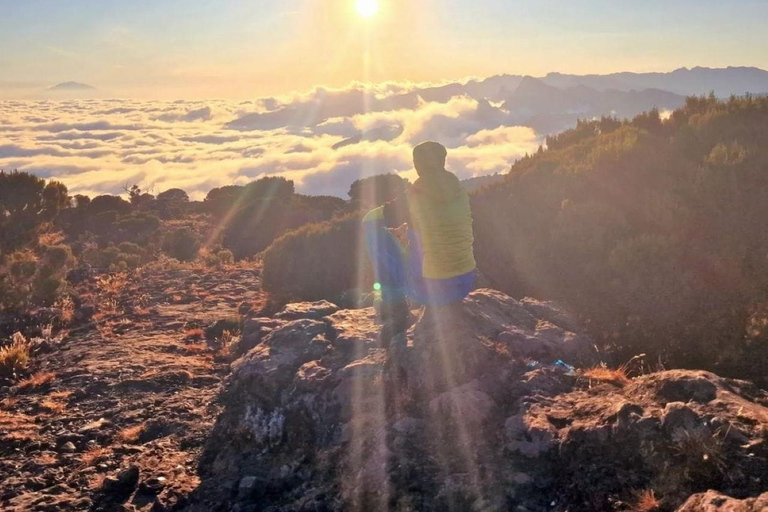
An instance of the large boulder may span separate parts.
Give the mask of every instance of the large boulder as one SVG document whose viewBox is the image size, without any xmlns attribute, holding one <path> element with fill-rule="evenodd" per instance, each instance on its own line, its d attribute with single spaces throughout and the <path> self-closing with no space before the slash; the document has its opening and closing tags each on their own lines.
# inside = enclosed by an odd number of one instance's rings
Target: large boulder
<svg viewBox="0 0 768 512">
<path fill-rule="evenodd" d="M 651 488 L 669 510 L 681 505 L 691 494 L 712 488 L 739 497 L 755 496 L 764 491 L 768 397 L 749 383 L 721 378 L 708 372 L 674 370 L 601 385 L 559 361 L 593 366 L 596 354 L 589 336 L 571 330 L 577 325 L 553 303 L 521 302 L 494 290 L 476 290 L 459 306 L 444 308 L 418 321 L 407 335 L 407 345 L 388 351 L 378 348 L 374 309 L 344 310 L 323 304 L 324 317 L 308 304 L 284 309 L 293 312 L 269 323 L 267 318 L 245 324 L 259 342 L 236 362 L 220 399 L 224 408 L 208 440 L 200 468 L 202 480 L 198 510 L 329 511 L 358 510 L 483 511 L 526 510 L 612 511 Z"/>
</svg>

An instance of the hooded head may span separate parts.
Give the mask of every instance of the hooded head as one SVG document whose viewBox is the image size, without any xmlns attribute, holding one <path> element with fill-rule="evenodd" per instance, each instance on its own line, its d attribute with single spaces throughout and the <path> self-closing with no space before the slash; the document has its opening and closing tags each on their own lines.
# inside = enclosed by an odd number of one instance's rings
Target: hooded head
<svg viewBox="0 0 768 512">
<path fill-rule="evenodd" d="M 447 151 L 444 146 L 436 142 L 424 142 L 416 146 L 413 151 L 413 157 L 415 169 L 420 177 L 438 171 L 445 170 Z"/>
</svg>

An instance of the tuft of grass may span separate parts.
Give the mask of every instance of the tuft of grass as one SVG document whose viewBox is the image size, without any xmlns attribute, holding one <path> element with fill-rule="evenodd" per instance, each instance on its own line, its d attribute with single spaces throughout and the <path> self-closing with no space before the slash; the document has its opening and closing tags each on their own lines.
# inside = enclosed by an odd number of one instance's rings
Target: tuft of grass
<svg viewBox="0 0 768 512">
<path fill-rule="evenodd" d="M 676 444 L 673 448 L 675 454 L 683 459 L 685 468 L 682 473 L 691 481 L 696 481 L 700 474 L 708 474 L 713 467 L 719 474 L 726 474 L 728 470 L 728 464 L 723 440 L 719 437 L 720 431 L 713 434 L 704 429 L 692 431 L 682 430 L 672 437 Z"/>
<path fill-rule="evenodd" d="M 192 343 L 183 346 L 184 350 L 187 354 L 192 355 L 196 355 L 203 354 L 209 351 L 208 345 L 204 343 Z"/>
<path fill-rule="evenodd" d="M 118 434 L 118 438 L 121 442 L 128 443 L 137 443 L 141 435 L 145 430 L 145 424 L 141 424 L 122 429 Z"/>
<path fill-rule="evenodd" d="M 68 324 L 72 322 L 74 318 L 74 310 L 75 312 L 74 302 L 70 296 L 66 296 L 59 299 L 55 302 L 54 306 L 61 310 L 60 319 L 63 323 Z"/>
<path fill-rule="evenodd" d="M 632 512 L 651 512 L 659 510 L 661 506 L 661 502 L 657 499 L 653 490 L 646 490 L 638 494 L 635 502 L 631 508 Z"/>
<path fill-rule="evenodd" d="M 187 330 L 184 334 L 184 341 L 197 341 L 203 339 L 205 336 L 205 331 L 201 328 L 197 328 L 195 329 L 191 329 Z"/>
<path fill-rule="evenodd" d="M 52 399 L 57 400 L 61 399 L 62 400 L 66 400 L 70 398 L 73 394 L 73 391 L 64 390 L 62 391 L 51 392 L 48 396 Z"/>
<path fill-rule="evenodd" d="M 30 344 L 22 334 L 17 332 L 13 335 L 12 342 L 7 346 L 0 349 L 0 376 L 4 376 L 13 378 L 17 378 L 18 373 L 28 366 L 30 354 Z"/>
<path fill-rule="evenodd" d="M 81 462 L 84 467 L 89 467 L 94 465 L 107 456 L 111 453 L 111 449 L 104 447 L 100 447 L 96 446 L 86 451 L 81 457 Z"/>
<path fill-rule="evenodd" d="M 88 487 L 91 491 L 95 491 L 102 488 L 106 475 L 104 474 L 97 474 L 91 475 L 86 477 L 88 482 Z"/>
<path fill-rule="evenodd" d="M 67 405 L 48 398 L 43 400 L 39 404 L 39 406 L 46 411 L 50 413 L 61 414 L 66 408 Z"/>
<path fill-rule="evenodd" d="M 7 409 L 13 409 L 19 402 L 20 401 L 18 397 L 7 397 L 0 401 L 0 406 Z"/>
<path fill-rule="evenodd" d="M 624 386 L 630 383 L 631 380 L 627 374 L 627 368 L 624 366 L 614 369 L 608 368 L 606 365 L 602 364 L 583 371 L 582 376 L 588 379 L 601 382 L 607 382 L 616 384 L 620 386 Z"/>
<path fill-rule="evenodd" d="M 43 466 L 50 466 L 58 463 L 58 457 L 54 454 L 50 452 L 45 452 L 35 458 L 34 461 L 37 464 Z"/>
<path fill-rule="evenodd" d="M 51 383 L 55 379 L 56 375 L 51 372 L 38 372 L 27 378 L 22 380 L 18 384 L 18 388 L 28 390 L 42 387 Z"/>
</svg>

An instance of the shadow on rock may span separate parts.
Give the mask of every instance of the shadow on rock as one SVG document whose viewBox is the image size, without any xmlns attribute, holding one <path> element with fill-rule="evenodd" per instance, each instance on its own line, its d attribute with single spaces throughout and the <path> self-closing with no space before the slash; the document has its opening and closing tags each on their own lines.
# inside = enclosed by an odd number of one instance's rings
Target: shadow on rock
<svg viewBox="0 0 768 512">
<path fill-rule="evenodd" d="M 594 384 L 563 365 L 530 365 L 531 357 L 546 362 L 561 359 L 583 365 L 594 364 L 596 355 L 590 338 L 570 330 L 578 325 L 554 304 L 531 300 L 519 301 L 493 290 L 476 290 L 460 305 L 424 317 L 407 333 L 408 344 L 388 352 L 378 348 L 374 309 L 340 310 L 327 303 L 293 304 L 278 319 L 247 319 L 253 347 L 236 362 L 220 398 L 225 408 L 209 437 L 199 469 L 202 482 L 190 510 L 277 511 L 477 511 L 532 510 L 610 511 L 630 504 L 643 491 L 654 490 L 665 510 L 674 510 L 693 494 L 713 488 L 740 499 L 759 494 L 766 460 L 765 433 L 768 422 L 767 397 L 748 383 L 720 378 L 707 372 L 671 371 L 634 378 L 629 384 Z"/>
</svg>

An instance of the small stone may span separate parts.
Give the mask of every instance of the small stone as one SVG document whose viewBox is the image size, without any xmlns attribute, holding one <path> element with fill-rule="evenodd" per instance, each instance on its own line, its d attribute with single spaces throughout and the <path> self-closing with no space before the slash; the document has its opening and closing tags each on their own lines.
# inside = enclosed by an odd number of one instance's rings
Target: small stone
<svg viewBox="0 0 768 512">
<path fill-rule="evenodd" d="M 75 453 L 77 450 L 76 446 L 70 441 L 69 441 L 65 443 L 58 449 L 62 453 Z"/>
<path fill-rule="evenodd" d="M 259 477 L 253 476 L 246 476 L 241 479 L 238 486 L 238 496 L 241 498 L 246 498 L 252 495 L 257 488 L 260 481 Z"/>
<path fill-rule="evenodd" d="M 166 478 L 161 476 L 157 477 L 151 477 L 143 482 L 140 487 L 141 492 L 148 494 L 159 494 L 165 488 L 166 482 Z"/>
</svg>

